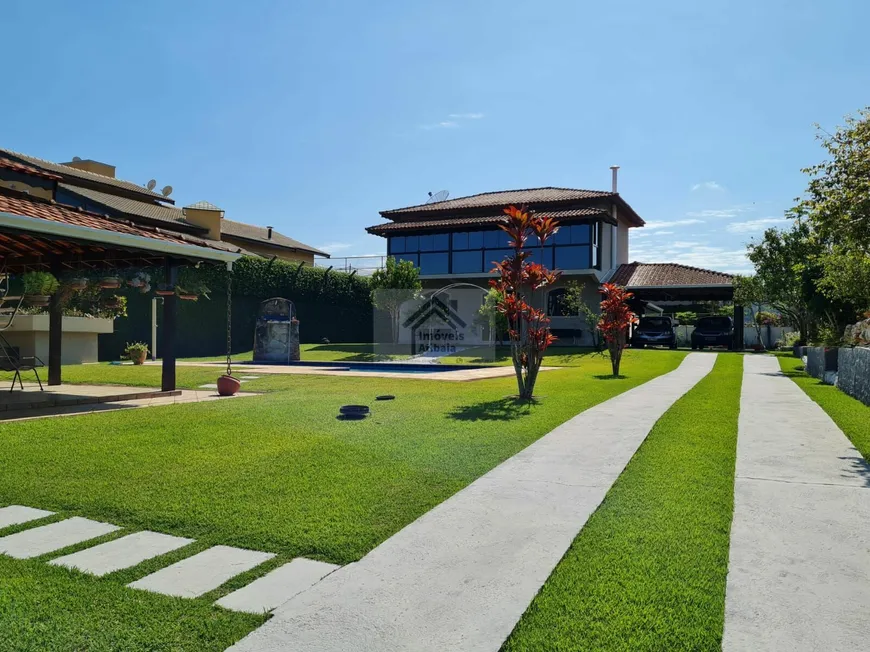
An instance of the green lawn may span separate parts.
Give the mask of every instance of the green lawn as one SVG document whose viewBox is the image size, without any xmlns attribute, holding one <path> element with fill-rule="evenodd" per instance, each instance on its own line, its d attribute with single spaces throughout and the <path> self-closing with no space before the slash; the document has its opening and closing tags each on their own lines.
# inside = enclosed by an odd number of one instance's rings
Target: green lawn
<svg viewBox="0 0 870 652">
<path fill-rule="evenodd" d="M 303 360 L 326 362 L 362 362 L 383 361 L 391 359 L 403 359 L 411 356 L 402 347 L 398 347 L 394 350 L 388 345 L 361 344 L 357 343 L 315 344 L 300 344 L 300 354 Z M 243 362 L 253 360 L 253 350 L 233 354 L 233 360 Z M 188 358 L 189 361 L 220 361 L 225 360 L 225 356 L 211 356 L 196 358 Z"/>
<path fill-rule="evenodd" d="M 724 616 L 724 598 L 733 503 L 733 487 L 742 363 L 742 356 L 720 355 L 713 372 L 677 402 L 659 421 L 574 542 L 531 605 L 504 646 L 505 651 L 580 650 L 634 651 L 641 650 L 720 650 Z"/>
<path fill-rule="evenodd" d="M 833 386 L 827 385 L 805 373 L 802 361 L 790 355 L 784 354 L 778 357 L 782 371 L 793 379 L 803 390 L 814 401 L 831 417 L 865 459 L 870 460 L 870 407 Z"/>
<path fill-rule="evenodd" d="M 506 397 L 516 391 L 511 378 L 458 383 L 382 378 L 349 378 L 295 375 L 269 376 L 245 386 L 273 391 L 253 398 L 104 413 L 24 422 L 0 423 L 0 504 L 22 504 L 105 520 L 132 529 L 148 529 L 196 538 L 198 547 L 219 543 L 276 552 L 280 556 L 266 569 L 300 555 L 342 564 L 354 561 L 402 527 L 576 413 L 678 366 L 685 352 L 639 351 L 624 359 L 623 378 L 609 379 L 607 357 L 590 355 L 582 366 L 543 373 L 539 381 L 540 404 L 520 407 Z M 148 564 L 98 580 L 29 562 L 4 560 L 0 573 L 0 642 L 9 639 L 6 649 L 55 649 L 221 649 L 257 622 L 220 611 L 207 602 L 241 582 L 232 583 L 198 601 L 171 600 L 123 590 L 123 584 L 149 572 Z M 159 367 L 66 366 L 68 380 L 154 385 Z M 338 406 L 356 401 L 373 405 L 373 415 L 363 422 L 337 421 Z M 214 380 L 214 370 L 179 367 L 179 380 L 188 386 Z M 210 624 L 189 635 L 168 624 L 198 618 L 211 613 Z M 165 645 L 150 646 L 145 622 L 160 630 Z M 396 394 L 396 401 L 374 403 L 375 394 Z"/>
</svg>

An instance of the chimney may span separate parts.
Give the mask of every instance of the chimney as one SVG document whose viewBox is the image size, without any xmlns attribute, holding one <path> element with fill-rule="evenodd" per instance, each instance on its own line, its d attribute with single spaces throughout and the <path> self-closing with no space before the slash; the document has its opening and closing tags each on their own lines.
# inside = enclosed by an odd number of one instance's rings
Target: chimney
<svg viewBox="0 0 870 652">
<path fill-rule="evenodd" d="M 62 164 L 69 167 L 111 178 L 115 178 L 115 174 L 116 170 L 115 166 L 88 159 L 82 159 L 76 156 L 73 160 Z"/>
<path fill-rule="evenodd" d="M 610 167 L 612 174 L 612 193 L 618 193 L 618 171 L 620 166 L 614 165 Z"/>
<path fill-rule="evenodd" d="M 267 231 L 267 239 L 271 240 L 272 238 L 273 227 L 272 226 L 268 226 L 266 227 Z"/>
</svg>

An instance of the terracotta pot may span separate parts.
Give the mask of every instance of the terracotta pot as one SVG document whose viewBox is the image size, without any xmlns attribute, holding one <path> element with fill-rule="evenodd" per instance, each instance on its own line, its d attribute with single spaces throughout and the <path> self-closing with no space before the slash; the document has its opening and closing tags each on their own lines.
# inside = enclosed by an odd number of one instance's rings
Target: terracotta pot
<svg viewBox="0 0 870 652">
<path fill-rule="evenodd" d="M 224 396 L 233 396 L 240 388 L 241 384 L 239 379 L 229 375 L 222 375 L 217 380 L 217 387 L 219 395 Z"/>
<path fill-rule="evenodd" d="M 147 355 L 147 351 L 142 351 L 138 351 L 130 353 L 130 359 L 134 365 L 143 365 Z"/>
<path fill-rule="evenodd" d="M 80 291 L 86 289 L 89 281 L 85 278 L 74 278 L 69 280 L 69 287 L 74 291 Z"/>
<path fill-rule="evenodd" d="M 178 297 L 182 300 L 193 301 L 197 301 L 198 299 L 198 295 L 184 294 L 182 294 Z"/>
<path fill-rule="evenodd" d="M 34 307 L 44 307 L 49 305 L 50 300 L 50 296 L 40 295 L 27 295 L 23 298 L 27 304 Z"/>
<path fill-rule="evenodd" d="M 166 289 L 159 289 L 154 292 L 159 296 L 172 296 L 175 294 L 174 290 Z"/>
<path fill-rule="evenodd" d="M 99 284 L 102 289 L 118 289 L 121 285 L 121 280 L 117 277 L 104 277 Z"/>
</svg>

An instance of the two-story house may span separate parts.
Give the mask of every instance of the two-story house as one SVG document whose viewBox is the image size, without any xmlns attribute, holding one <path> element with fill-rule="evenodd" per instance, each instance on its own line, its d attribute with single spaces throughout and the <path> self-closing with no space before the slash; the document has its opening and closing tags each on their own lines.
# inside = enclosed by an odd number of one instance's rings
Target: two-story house
<svg viewBox="0 0 870 652">
<path fill-rule="evenodd" d="M 117 178 L 115 166 L 97 161 L 75 157 L 71 161 L 61 164 L 0 148 L 0 157 L 19 163 L 58 177 L 57 186 L 51 199 L 60 204 L 194 236 L 237 246 L 243 253 L 313 265 L 315 257 L 330 257 L 327 253 L 283 235 L 270 226 L 258 226 L 226 218 L 223 210 L 214 204 L 202 201 L 180 208 L 170 196 L 172 189 L 168 186 L 161 192 L 155 192 L 156 181 L 143 186 Z M 39 189 L 30 186 L 26 177 L 0 181 L 12 190 L 39 194 Z"/>
<path fill-rule="evenodd" d="M 527 205 L 530 209 L 557 219 L 560 224 L 559 232 L 542 247 L 532 246 L 532 260 L 562 272 L 562 279 L 541 298 L 553 319 L 552 326 L 555 332 L 579 342 L 584 336 L 585 325 L 580 317 L 564 315 L 561 301 L 567 281 L 574 280 L 586 285 L 584 295 L 589 305 L 598 308 L 598 286 L 621 265 L 629 262 L 628 229 L 644 226 L 644 221 L 616 190 L 616 177 L 614 169 L 614 188 L 610 191 L 587 190 L 550 187 L 490 192 L 438 202 L 382 211 L 380 215 L 390 222 L 369 227 L 367 232 L 387 238 L 387 255 L 403 260 L 410 260 L 419 270 L 424 289 L 436 289 L 462 282 L 487 287 L 495 263 L 510 255 L 507 236 L 497 225 L 504 221 L 503 208 L 509 205 Z"/>
</svg>

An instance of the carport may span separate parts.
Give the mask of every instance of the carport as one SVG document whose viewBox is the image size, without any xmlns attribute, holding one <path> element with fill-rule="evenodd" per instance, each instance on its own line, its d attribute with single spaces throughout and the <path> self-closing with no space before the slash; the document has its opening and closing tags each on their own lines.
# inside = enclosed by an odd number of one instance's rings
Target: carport
<svg viewBox="0 0 870 652">
<path fill-rule="evenodd" d="M 605 280 L 625 287 L 634 294 L 632 309 L 638 314 L 643 314 L 647 305 L 668 302 L 734 301 L 733 275 L 721 272 L 672 263 L 646 263 L 634 262 L 621 265 Z M 744 306 L 734 304 L 734 350 L 742 350 L 744 338 Z"/>
</svg>

